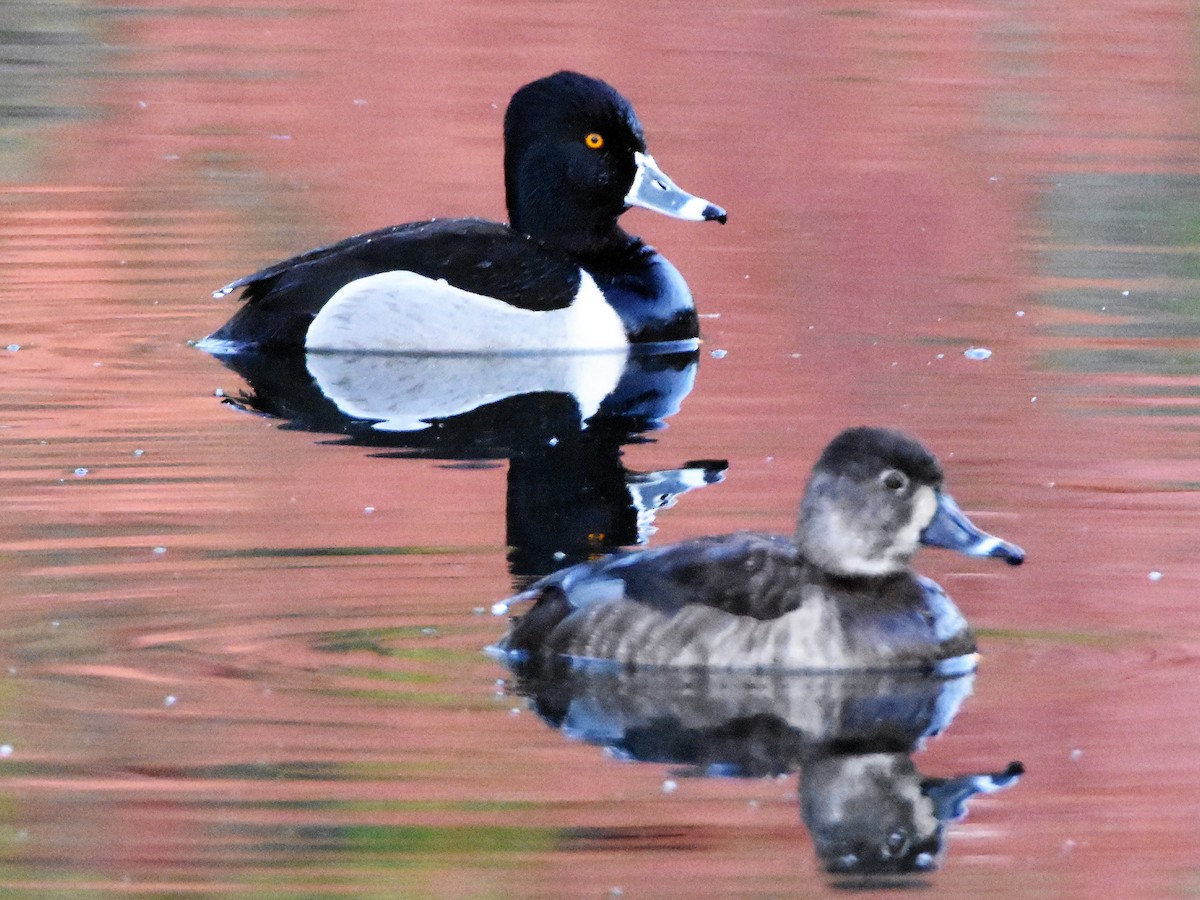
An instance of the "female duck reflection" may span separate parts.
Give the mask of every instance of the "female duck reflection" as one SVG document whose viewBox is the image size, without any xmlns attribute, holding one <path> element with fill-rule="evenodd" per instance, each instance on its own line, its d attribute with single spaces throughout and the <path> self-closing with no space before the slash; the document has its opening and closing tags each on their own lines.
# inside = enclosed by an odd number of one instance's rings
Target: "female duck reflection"
<svg viewBox="0 0 1200 900">
<path fill-rule="evenodd" d="M 250 392 L 230 401 L 236 405 L 290 420 L 290 427 L 344 435 L 353 443 L 394 450 L 397 456 L 477 461 L 507 458 L 507 533 L 511 570 L 521 584 L 565 566 L 620 547 L 642 543 L 653 530 L 654 516 L 684 493 L 722 480 L 725 461 L 689 461 L 676 468 L 631 472 L 622 463 L 620 447 L 664 426 L 693 388 L 699 353 L 638 350 L 625 354 L 498 354 L 424 355 L 246 351 L 217 357 L 249 383 Z"/>
<path fill-rule="evenodd" d="M 563 673 L 527 672 L 518 676 L 517 689 L 545 721 L 571 738 L 603 746 L 620 759 L 684 767 L 676 775 L 698 777 L 781 777 L 799 769 L 798 793 L 801 817 L 826 870 L 839 876 L 885 876 L 927 872 L 939 867 L 944 853 L 945 825 L 963 818 L 969 798 L 1015 785 L 1024 768 L 1016 761 L 996 771 L 933 779 L 920 773 L 910 757 L 928 737 L 944 732 L 971 691 L 973 672 L 947 679 L 934 673 L 902 672 L 755 675 L 669 669 L 610 670 L 588 666 Z"/>
</svg>

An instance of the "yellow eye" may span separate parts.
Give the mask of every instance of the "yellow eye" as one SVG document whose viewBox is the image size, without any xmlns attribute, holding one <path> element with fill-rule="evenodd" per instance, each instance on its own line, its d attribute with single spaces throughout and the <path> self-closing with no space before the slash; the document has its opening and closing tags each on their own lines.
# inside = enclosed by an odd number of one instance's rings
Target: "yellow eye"
<svg viewBox="0 0 1200 900">
<path fill-rule="evenodd" d="M 604 138 L 598 133 L 593 132 L 586 135 L 584 141 L 587 147 L 591 149 L 600 149 L 604 144 Z"/>
</svg>

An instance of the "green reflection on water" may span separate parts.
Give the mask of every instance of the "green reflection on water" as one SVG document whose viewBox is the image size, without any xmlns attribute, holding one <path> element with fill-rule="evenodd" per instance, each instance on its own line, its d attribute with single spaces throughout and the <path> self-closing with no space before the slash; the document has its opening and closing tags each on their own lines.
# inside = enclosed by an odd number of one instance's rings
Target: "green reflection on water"
<svg viewBox="0 0 1200 900">
<path fill-rule="evenodd" d="M 356 629 L 326 633 L 313 643 L 313 649 L 321 652 L 338 653 L 365 651 L 387 657 L 411 657 L 424 655 L 426 659 L 439 658 L 445 655 L 445 650 L 430 648 L 417 649 L 411 648 L 403 649 L 385 646 L 389 642 L 394 641 L 436 637 L 437 631 L 426 627 L 413 626 L 407 627 L 373 628 Z"/>
<path fill-rule="evenodd" d="M 424 857 L 437 854 L 466 854 L 470 855 L 518 852 L 522 853 L 550 849 L 556 846 L 561 832 L 556 828 L 512 826 L 468 826 L 434 827 L 406 825 L 357 825 L 337 830 L 340 839 L 359 853 L 406 857 Z M 416 859 L 419 865 L 424 859 Z"/>
</svg>

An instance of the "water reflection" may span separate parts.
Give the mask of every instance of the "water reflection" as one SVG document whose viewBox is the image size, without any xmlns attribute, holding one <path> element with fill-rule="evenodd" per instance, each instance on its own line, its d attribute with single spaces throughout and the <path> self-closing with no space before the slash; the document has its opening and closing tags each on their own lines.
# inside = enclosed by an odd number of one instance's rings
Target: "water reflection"
<svg viewBox="0 0 1200 900">
<path fill-rule="evenodd" d="M 647 472 L 632 472 L 622 464 L 620 447 L 664 426 L 664 420 L 677 412 L 694 383 L 699 354 L 694 351 L 608 354 L 439 355 L 255 352 L 217 356 L 248 383 L 250 389 L 228 400 L 241 408 L 287 419 L 289 427 L 344 436 L 348 442 L 381 449 L 381 455 L 452 460 L 509 460 L 507 488 L 507 529 L 510 567 L 519 584 L 594 555 L 646 541 L 658 510 L 672 506 L 679 495 L 723 479 L 724 460 L 689 461 L 676 468 Z"/>
<path fill-rule="evenodd" d="M 943 857 L 945 824 L 963 817 L 970 797 L 1015 785 L 1024 768 L 1015 761 L 996 771 L 927 778 L 910 758 L 925 739 L 947 729 L 974 684 L 971 674 L 948 679 L 916 672 L 854 673 L 819 675 L 757 675 L 699 672 L 576 669 L 559 675 L 516 670 L 514 686 L 544 721 L 572 739 L 602 746 L 621 759 L 677 765 L 679 777 L 779 777 L 798 771 L 799 812 L 825 870 L 841 878 L 896 876 L 935 870 Z"/>
</svg>

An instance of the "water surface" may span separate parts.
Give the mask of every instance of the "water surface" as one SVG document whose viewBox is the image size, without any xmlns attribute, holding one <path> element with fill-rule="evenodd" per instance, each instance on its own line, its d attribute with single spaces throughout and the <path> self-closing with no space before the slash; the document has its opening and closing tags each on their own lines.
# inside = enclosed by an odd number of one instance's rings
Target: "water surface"
<svg viewBox="0 0 1200 900">
<path fill-rule="evenodd" d="M 950 728 L 918 743 L 911 762 L 928 778 L 1027 767 L 1018 785 L 971 801 L 968 818 L 947 825 L 943 866 L 919 882 L 936 896 L 1171 896 L 1196 892 L 1200 649 L 1197 476 L 1200 151 L 1194 11 L 1180 2 L 1029 5 L 606 4 L 253 3 L 160 5 L 16 1 L 0 10 L 0 303 L 0 490 L 4 501 L 0 725 L 0 881 L 7 895 L 159 894 L 493 896 L 591 896 L 820 895 L 832 890 L 803 821 L 795 767 L 763 777 L 701 777 L 682 763 L 632 761 L 549 726 L 504 667 L 480 653 L 505 627 L 486 608 L 531 575 L 577 554 L 741 528 L 788 531 L 809 466 L 828 438 L 848 424 L 906 427 L 939 453 L 955 495 L 980 525 L 1024 545 L 1030 559 L 1019 571 L 927 552 L 918 558 L 980 631 L 982 665 Z M 434 215 L 503 215 L 500 126 L 504 102 L 519 84 L 565 66 L 607 78 L 634 100 L 656 157 L 680 184 L 730 209 L 727 227 L 691 225 L 633 210 L 625 222 L 672 258 L 696 293 L 706 340 L 656 422 L 624 422 L 585 438 L 569 409 L 490 419 L 466 447 L 334 434 L 328 423 L 261 416 L 250 401 L 259 385 L 190 346 L 232 312 L 210 290 L 275 259 L 358 230 Z M 584 504 L 565 472 L 604 486 L 604 503 Z M 528 523 L 558 514 L 563 547 Z"/>
</svg>

